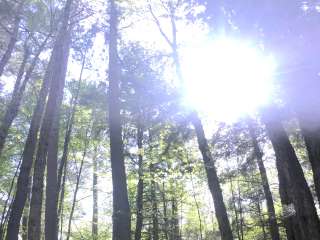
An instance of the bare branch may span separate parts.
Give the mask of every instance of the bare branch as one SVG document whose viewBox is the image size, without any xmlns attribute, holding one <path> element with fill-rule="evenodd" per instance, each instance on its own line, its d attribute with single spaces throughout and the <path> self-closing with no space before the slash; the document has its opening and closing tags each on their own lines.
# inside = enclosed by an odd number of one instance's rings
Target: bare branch
<svg viewBox="0 0 320 240">
<path fill-rule="evenodd" d="M 161 34 L 169 45 L 171 46 L 169 47 L 173 47 L 173 44 L 163 30 L 161 26 L 160 22 L 156 16 L 155 15 L 150 4 L 148 4 L 148 7 L 151 14 Z"/>
</svg>

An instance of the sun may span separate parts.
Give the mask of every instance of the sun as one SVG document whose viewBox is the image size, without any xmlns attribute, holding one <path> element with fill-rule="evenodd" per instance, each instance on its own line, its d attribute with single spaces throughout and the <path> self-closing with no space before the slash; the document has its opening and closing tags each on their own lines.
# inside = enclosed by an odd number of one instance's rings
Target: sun
<svg viewBox="0 0 320 240">
<path fill-rule="evenodd" d="M 261 106 L 270 102 L 274 86 L 274 77 L 276 65 L 274 58 L 270 55 L 266 55 L 261 49 L 246 42 L 234 39 L 221 38 L 213 41 L 209 41 L 192 47 L 185 48 L 182 52 L 182 69 L 184 81 L 184 89 L 185 103 L 201 113 L 218 120 L 227 121 L 232 121 L 242 116 L 253 113 Z"/>
</svg>

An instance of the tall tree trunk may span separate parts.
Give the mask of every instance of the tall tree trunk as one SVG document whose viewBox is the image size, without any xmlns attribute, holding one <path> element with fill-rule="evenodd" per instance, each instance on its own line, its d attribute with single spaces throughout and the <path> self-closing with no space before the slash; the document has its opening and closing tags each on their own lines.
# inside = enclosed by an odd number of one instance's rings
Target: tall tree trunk
<svg viewBox="0 0 320 240">
<path fill-rule="evenodd" d="M 62 20 L 62 24 L 60 29 L 51 55 L 52 61 L 52 82 L 45 114 L 42 125 L 40 135 L 39 145 L 35 163 L 33 181 L 32 194 L 30 208 L 28 232 L 28 238 L 34 240 L 39 240 L 41 233 L 41 212 L 43 193 L 43 188 L 44 172 L 47 161 L 48 165 L 47 169 L 46 188 L 45 227 L 45 236 L 46 240 L 57 240 L 57 162 L 58 140 L 60 107 L 62 102 L 64 86 L 70 47 L 70 29 L 68 26 L 69 17 L 71 10 L 72 0 L 67 0 L 64 11 L 64 15 Z"/>
<path fill-rule="evenodd" d="M 93 197 L 93 206 L 92 225 L 92 236 L 93 240 L 97 240 L 98 238 L 98 186 L 97 188 L 98 182 L 97 161 L 97 146 L 95 146 L 94 154 L 93 159 L 93 181 L 92 185 Z"/>
<path fill-rule="evenodd" d="M 26 86 L 30 79 L 33 71 L 38 61 L 39 56 L 43 50 L 49 38 L 49 34 L 41 45 L 38 50 L 25 74 L 22 84 L 21 81 L 22 80 L 26 63 L 30 54 L 29 50 L 27 46 L 25 46 L 24 56 L 17 75 L 17 79 L 15 84 L 13 93 L 9 104 L 6 110 L 3 118 L 1 122 L 0 131 L 0 157 L 4 146 L 5 142 L 10 128 L 12 124 L 18 113 L 21 102 Z"/>
<path fill-rule="evenodd" d="M 313 240 L 320 239 L 320 223 L 317 214 L 312 195 L 307 183 L 302 169 L 295 152 L 283 127 L 280 121 L 277 119 L 275 114 L 270 114 L 272 110 L 269 112 L 264 114 L 263 120 L 266 126 L 267 133 L 273 146 L 276 156 L 276 160 L 282 162 L 277 165 L 283 164 L 282 170 L 277 173 L 284 173 L 290 187 L 297 218 L 302 232 L 302 240 Z"/>
<path fill-rule="evenodd" d="M 111 165 L 112 171 L 113 193 L 113 240 L 130 240 L 130 234 L 131 224 L 130 215 L 130 208 L 129 206 L 125 167 L 123 152 L 122 127 L 120 109 L 120 69 L 118 57 L 117 43 L 118 37 L 118 12 L 115 0 L 109 0 L 110 4 L 110 32 L 108 37 L 109 41 L 109 118 L 110 140 Z"/>
<path fill-rule="evenodd" d="M 289 183 L 282 168 L 283 168 L 283 165 L 282 165 L 280 160 L 276 160 L 277 168 L 278 170 L 279 188 L 280 197 L 283 210 L 283 219 L 285 230 L 286 230 L 287 240 L 298 240 L 302 239 L 302 236 L 300 227 L 298 221 L 298 219 L 293 208 L 293 212 L 289 211 L 288 212 L 288 207 L 293 206 L 293 203 L 291 191 L 289 191 L 290 187 Z"/>
<path fill-rule="evenodd" d="M 233 238 L 232 232 L 228 217 L 226 208 L 223 200 L 223 196 L 219 181 L 213 159 L 212 158 L 208 143 L 206 139 L 201 121 L 195 112 L 192 116 L 192 123 L 195 129 L 198 142 L 199 148 L 201 152 L 205 168 L 208 181 L 209 188 L 214 202 L 215 212 L 218 222 L 220 232 L 222 240 L 232 240 Z"/>
<path fill-rule="evenodd" d="M 136 221 L 135 236 L 135 240 L 140 240 L 141 238 L 141 233 L 143 225 L 143 192 L 144 188 L 143 173 L 143 130 L 140 124 L 138 122 L 137 135 L 138 155 L 138 172 L 139 178 L 137 186 L 136 207 Z"/>
<path fill-rule="evenodd" d="M 313 176 L 315 187 L 316 192 L 319 203 L 320 201 L 320 120 L 316 117 L 315 116 L 313 120 L 311 117 L 304 118 L 302 115 L 299 119 L 300 126 L 302 134 L 304 138 L 305 143 L 307 150 L 313 173 Z"/>
<path fill-rule="evenodd" d="M 30 179 L 29 182 L 28 191 L 28 195 L 24 210 L 22 220 L 22 235 L 22 240 L 28 240 L 27 230 L 28 224 L 28 217 L 30 204 L 31 190 L 31 185 L 32 187 L 31 180 L 32 180 L 30 176 L 29 178 Z"/>
<path fill-rule="evenodd" d="M 192 117 L 192 122 L 194 126 L 196 131 L 199 148 L 202 154 L 208 180 L 208 184 L 213 198 L 220 231 L 222 240 L 233 240 L 232 232 L 231 228 L 227 214 L 226 208 L 223 201 L 223 197 L 218 178 L 216 171 L 209 148 L 206 138 L 204 133 L 202 124 L 197 114 L 193 112 Z M 182 75 L 179 53 L 178 48 L 177 35 L 177 31 L 175 19 L 176 19 L 175 13 L 176 9 L 172 3 L 169 3 L 168 10 L 168 14 L 170 18 L 171 27 L 172 33 L 172 39 L 169 38 L 163 30 L 161 26 L 160 22 L 152 10 L 151 5 L 149 5 L 149 10 L 161 34 L 166 41 L 170 47 L 172 51 L 172 56 L 174 63 L 177 76 L 180 82 L 181 92 L 183 92 L 184 84 L 183 73 Z"/>
<path fill-rule="evenodd" d="M 253 146 L 254 152 L 257 162 L 258 167 L 260 174 L 262 184 L 266 200 L 268 213 L 268 216 L 270 232 L 272 240 L 280 240 L 279 228 L 278 227 L 275 211 L 272 194 L 270 188 L 268 179 L 265 167 L 263 161 L 262 156 L 263 158 L 263 153 L 259 146 L 256 135 L 251 122 L 250 121 L 248 125 L 249 127 L 249 131 L 251 138 Z"/>
<path fill-rule="evenodd" d="M 20 13 L 23 7 L 23 2 L 25 1 L 21 1 L 19 5 L 18 3 L 17 10 L 17 12 L 15 17 L 12 31 L 8 45 L 6 50 L 3 56 L 1 57 L 0 62 L 0 77 L 1 77 L 4 71 L 4 69 L 10 59 L 14 49 L 16 43 L 18 39 L 19 27 L 21 20 L 21 18 Z"/>
<path fill-rule="evenodd" d="M 33 158 L 36 147 L 38 134 L 40 128 L 41 122 L 42 117 L 45 106 L 46 100 L 51 82 L 51 73 L 52 75 L 51 66 L 52 62 L 50 59 L 44 78 L 39 95 L 36 106 L 34 110 L 26 142 L 24 147 L 21 166 L 17 182 L 16 189 L 15 197 L 12 204 L 12 210 L 9 219 L 7 230 L 7 240 L 14 240 L 18 239 L 18 235 L 19 231 L 20 221 L 25 204 L 28 194 L 29 177 L 33 162 Z"/>
<path fill-rule="evenodd" d="M 66 240 L 68 240 L 70 239 L 71 229 L 71 225 L 75 208 L 76 205 L 77 195 L 79 188 L 80 181 L 85 158 L 86 157 L 89 143 L 89 139 L 88 132 L 87 130 L 85 144 L 83 153 L 80 165 L 78 174 L 76 180 L 75 190 L 73 195 L 73 199 L 71 209 L 68 223 L 68 227 Z"/>
</svg>

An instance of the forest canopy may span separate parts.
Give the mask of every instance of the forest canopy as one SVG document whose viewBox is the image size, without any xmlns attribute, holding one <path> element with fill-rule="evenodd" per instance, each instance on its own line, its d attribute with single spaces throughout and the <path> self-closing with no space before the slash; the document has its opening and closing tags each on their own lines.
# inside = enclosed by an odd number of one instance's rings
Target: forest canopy
<svg viewBox="0 0 320 240">
<path fill-rule="evenodd" d="M 0 240 L 187 240 L 320 240 L 320 78 L 320 28 L 320 5 L 319 1 L 227 0 L 0 0 Z"/>
</svg>

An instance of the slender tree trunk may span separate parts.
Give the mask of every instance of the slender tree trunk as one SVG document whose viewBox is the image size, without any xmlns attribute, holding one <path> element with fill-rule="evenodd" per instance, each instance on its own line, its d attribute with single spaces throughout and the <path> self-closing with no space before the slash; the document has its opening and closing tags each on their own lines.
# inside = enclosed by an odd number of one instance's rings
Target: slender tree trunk
<svg viewBox="0 0 320 240">
<path fill-rule="evenodd" d="M 62 155 L 58 169 L 57 184 L 57 193 L 56 198 L 57 196 L 56 202 L 58 207 L 57 220 L 57 230 L 58 232 L 60 219 L 61 219 L 60 232 L 60 239 L 62 239 L 63 217 L 63 206 L 65 186 L 67 165 L 69 150 L 69 146 L 71 138 L 73 127 L 76 110 L 78 102 L 79 95 L 82 81 L 82 77 L 86 60 L 86 55 L 83 55 L 82 62 L 78 84 L 75 95 L 73 95 L 70 101 L 71 109 L 68 117 L 65 135 Z"/>
<path fill-rule="evenodd" d="M 21 102 L 26 86 L 30 79 L 33 71 L 38 61 L 39 55 L 43 50 L 49 38 L 49 34 L 41 45 L 38 50 L 25 74 L 25 77 L 23 78 L 25 66 L 29 57 L 30 53 L 28 48 L 29 47 L 25 46 L 24 56 L 18 72 L 17 79 L 15 84 L 13 93 L 10 101 L 3 117 L 0 128 L 0 157 L 4 146 L 5 142 L 10 128 L 12 124 L 18 113 Z M 22 77 L 23 80 L 21 84 Z"/>
<path fill-rule="evenodd" d="M 10 59 L 14 49 L 16 43 L 18 39 L 19 27 L 21 21 L 20 12 L 23 6 L 23 1 L 21 1 L 21 2 L 17 8 L 18 10 L 18 12 L 14 19 L 14 24 L 10 39 L 6 50 L 3 56 L 1 57 L 0 62 L 0 77 L 1 77 L 4 71 L 4 69 Z"/>
<path fill-rule="evenodd" d="M 56 204 L 58 209 L 57 216 L 57 231 L 59 231 L 59 223 L 61 218 L 60 233 L 60 237 L 62 240 L 63 208 L 64 194 L 65 188 L 66 174 L 69 150 L 69 146 L 71 138 L 73 127 L 76 110 L 78 102 L 79 95 L 85 63 L 85 55 L 83 58 L 78 84 L 75 95 L 70 99 L 71 110 L 70 110 L 67 122 L 62 155 L 58 169 L 57 184 L 56 200 Z"/>
<path fill-rule="evenodd" d="M 208 180 L 208 184 L 213 198 L 220 231 L 222 240 L 233 240 L 232 232 L 231 228 L 227 214 L 226 208 L 223 201 L 223 197 L 218 178 L 216 171 L 209 148 L 203 129 L 202 123 L 196 113 L 193 113 L 192 120 L 193 125 L 194 125 L 200 150 L 202 154 Z M 169 6 L 169 10 L 168 14 L 170 18 L 172 34 L 172 38 L 171 41 L 163 30 L 159 21 L 153 12 L 151 7 L 149 4 L 149 9 L 152 16 L 161 34 L 164 38 L 170 47 L 172 51 L 172 56 L 174 63 L 177 76 L 180 82 L 181 92 L 183 92 L 184 84 L 183 74 L 182 74 L 179 55 L 177 37 L 177 30 L 175 20 L 175 6 L 170 3 Z"/>
<path fill-rule="evenodd" d="M 118 12 L 115 0 L 109 0 L 110 4 L 110 32 L 108 37 L 109 41 L 109 118 L 110 140 L 111 165 L 112 171 L 113 193 L 113 240 L 130 240 L 130 234 L 131 224 L 130 215 L 130 211 L 127 188 L 125 166 L 123 152 L 122 127 L 120 109 L 120 68 L 118 60 L 117 42 L 118 36 Z"/>
<path fill-rule="evenodd" d="M 74 121 L 75 109 L 75 104 L 74 99 L 73 97 L 71 101 L 72 109 L 69 114 L 69 116 L 67 122 L 65 137 L 64 139 L 63 152 L 59 166 L 58 170 L 57 185 L 57 199 L 56 199 L 58 206 L 58 213 L 57 226 L 59 230 L 59 224 L 61 218 L 61 223 L 60 227 L 62 230 L 63 216 L 63 203 L 64 199 L 65 183 L 66 179 L 68 158 L 69 148 L 69 144 L 71 139 L 71 135 Z"/>
<path fill-rule="evenodd" d="M 235 194 L 233 185 L 233 181 L 234 180 L 230 179 L 231 190 L 231 194 L 232 198 L 233 206 L 235 214 L 236 228 L 237 236 L 239 240 L 241 239 L 240 229 L 239 224 L 239 219 L 237 207 Z"/>
<path fill-rule="evenodd" d="M 97 240 L 98 238 L 98 187 L 97 189 L 98 181 L 97 162 L 97 146 L 96 146 L 94 151 L 93 162 L 93 186 L 92 184 L 93 192 L 93 207 L 92 226 L 92 236 L 93 240 Z"/>
<path fill-rule="evenodd" d="M 47 67 L 47 68 L 42 85 L 37 102 L 36 106 L 34 110 L 28 134 L 26 142 L 24 148 L 22 158 L 22 162 L 17 182 L 16 188 L 16 192 L 14 200 L 12 206 L 12 210 L 9 219 L 7 230 L 7 240 L 14 240 L 18 239 L 18 235 L 19 231 L 20 221 L 25 204 L 28 194 L 29 177 L 32 166 L 34 153 L 36 148 L 38 132 L 39 132 L 42 117 L 51 81 L 51 60 Z"/>
<path fill-rule="evenodd" d="M 11 99 L 7 107 L 4 115 L 2 121 L 1 119 L 0 132 L 0 157 L 4 147 L 6 139 L 8 135 L 9 129 L 12 123 L 18 112 L 18 104 L 19 97 L 21 100 L 20 87 L 21 81 L 24 73 L 25 67 L 25 66 L 30 55 L 29 49 L 28 48 L 25 43 L 23 58 L 18 71 L 17 77 Z"/>
<path fill-rule="evenodd" d="M 151 182 L 151 195 L 152 213 L 152 239 L 155 240 L 159 240 L 159 231 L 158 214 L 158 208 L 156 194 L 156 184 L 154 180 L 154 169 L 153 165 L 150 166 Z"/>
<path fill-rule="evenodd" d="M 192 188 L 193 194 L 192 193 L 194 200 L 197 210 L 198 217 L 199 223 L 199 230 L 200 240 L 204 239 L 203 238 L 202 229 L 202 222 L 200 210 L 200 207 L 196 197 L 195 188 L 193 179 L 193 175 L 192 172 L 190 173 L 191 179 Z"/>
<path fill-rule="evenodd" d="M 239 228 L 240 232 L 241 240 L 244 240 L 244 232 L 243 228 L 244 224 L 243 212 L 242 201 L 241 192 L 240 190 L 239 179 L 237 179 L 237 183 L 238 197 L 239 216 L 239 224 L 240 224 Z"/>
<path fill-rule="evenodd" d="M 206 173 L 208 179 L 208 183 L 211 194 L 213 198 L 216 216 L 217 218 L 222 240 L 232 240 L 233 238 L 232 232 L 227 213 L 225 205 L 223 199 L 222 191 L 220 185 L 216 170 L 207 141 L 206 139 L 201 121 L 195 112 L 193 113 L 192 122 L 196 132 L 199 148 L 200 149 L 205 167 Z"/>
<path fill-rule="evenodd" d="M 305 178 L 300 164 L 294 150 L 282 125 L 276 118 L 275 113 L 269 116 L 265 115 L 263 119 L 266 126 L 267 133 L 272 143 L 276 156 L 277 161 L 281 161 L 283 171 L 279 171 L 278 174 L 283 173 L 288 181 L 292 195 L 297 218 L 302 232 L 302 240 L 313 240 L 320 239 L 320 223 L 317 214 L 312 195 Z"/>
<path fill-rule="evenodd" d="M 61 221 L 60 222 L 60 240 L 64 239 L 63 238 L 63 230 L 64 212 L 64 205 L 65 187 L 67 173 L 68 161 L 66 161 L 64 165 L 62 181 L 60 197 L 58 212 L 58 215 Z"/>
<path fill-rule="evenodd" d="M 260 204 L 260 200 L 259 199 L 255 202 L 257 203 L 257 208 L 259 219 L 260 225 L 262 229 L 263 236 L 263 240 L 267 240 L 267 235 L 265 229 L 264 217 L 263 216 Z"/>
<path fill-rule="evenodd" d="M 181 227 L 179 229 L 179 239 L 182 239 L 183 229 L 183 223 L 182 225 L 183 219 L 183 201 L 181 195 L 180 197 L 180 219 Z"/>
<path fill-rule="evenodd" d="M 164 224 L 164 235 L 166 240 L 170 239 L 169 238 L 168 234 L 168 230 L 169 224 L 168 223 L 167 206 L 166 191 L 165 187 L 165 183 L 163 181 L 162 189 L 162 193 L 163 209 L 163 216 L 164 220 L 163 218 Z"/>
<path fill-rule="evenodd" d="M 4 232 L 5 226 L 7 222 L 9 214 L 11 213 L 12 207 L 12 201 L 10 204 L 10 198 L 11 200 L 13 189 L 14 191 L 14 186 L 15 180 L 18 174 L 18 172 L 22 163 L 22 158 L 21 158 L 17 167 L 16 168 L 14 175 L 11 181 L 9 192 L 5 202 L 4 205 L 1 217 L 0 226 L 0 239 L 2 240 L 4 237 Z"/>
<path fill-rule="evenodd" d="M 61 187 L 62 175 L 64 167 L 68 159 L 69 147 L 69 145 L 71 138 L 76 110 L 78 102 L 79 96 L 82 80 L 83 73 L 86 60 L 86 56 L 83 56 L 82 62 L 78 84 L 75 95 L 72 98 L 70 102 L 71 107 L 71 111 L 69 113 L 69 117 L 68 117 L 66 130 L 64 143 L 63 148 L 63 152 L 59 166 L 58 173 L 58 185 L 57 183 L 58 189 L 57 200 L 58 202 L 58 199 Z"/>
<path fill-rule="evenodd" d="M 171 240 L 180 240 L 179 229 L 179 224 L 178 209 L 177 202 L 175 198 L 173 197 L 171 200 L 171 208 L 172 214 L 171 212 L 172 217 L 171 224 L 172 222 L 171 229 Z"/>
<path fill-rule="evenodd" d="M 85 158 L 86 157 L 89 143 L 89 139 L 88 132 L 87 133 L 86 140 L 84 148 L 84 150 L 81 161 L 78 174 L 77 176 L 75 190 L 73 195 L 73 199 L 70 214 L 68 224 L 68 228 L 66 240 L 68 240 L 70 239 L 71 229 L 71 225 L 74 212 L 76 204 L 78 189 L 79 191 L 79 187 L 82 171 L 83 167 Z"/>
<path fill-rule="evenodd" d="M 143 130 L 139 123 L 138 122 L 137 137 L 137 143 L 139 152 L 138 155 L 138 172 L 139 178 L 137 187 L 136 206 L 136 216 L 137 214 L 136 223 L 135 236 L 135 240 L 140 240 L 141 238 L 141 233 L 143 225 L 143 192 L 144 188 L 143 171 Z"/>
<path fill-rule="evenodd" d="M 275 211 L 272 194 L 270 188 L 268 179 L 265 167 L 262 159 L 263 155 L 262 151 L 259 146 L 256 135 L 253 128 L 251 123 L 249 123 L 249 132 L 252 140 L 254 151 L 255 156 L 257 161 L 258 168 L 260 173 L 261 180 L 265 196 L 267 205 L 268 215 L 269 224 L 270 232 L 272 240 L 280 240 L 279 228 L 278 227 Z"/>
<path fill-rule="evenodd" d="M 27 229 L 28 215 L 26 211 L 23 215 L 22 220 L 22 235 L 21 233 L 22 237 L 22 240 L 26 240 L 28 239 L 27 236 Z"/>
</svg>

